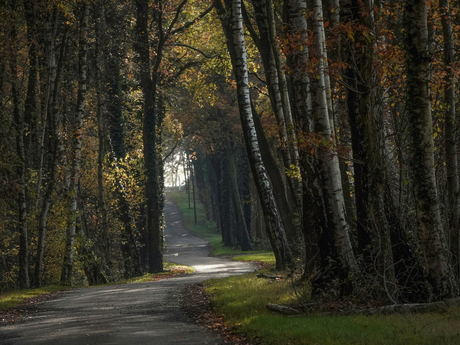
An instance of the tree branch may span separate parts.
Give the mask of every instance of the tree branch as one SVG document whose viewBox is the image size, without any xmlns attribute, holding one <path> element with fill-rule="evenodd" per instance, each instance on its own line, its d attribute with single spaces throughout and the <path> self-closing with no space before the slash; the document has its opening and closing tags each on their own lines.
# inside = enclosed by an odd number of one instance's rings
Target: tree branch
<svg viewBox="0 0 460 345">
<path fill-rule="evenodd" d="M 176 11 L 176 12 L 175 16 L 168 29 L 168 32 L 171 32 L 174 26 L 178 20 L 178 18 L 181 12 L 181 9 L 184 7 L 188 0 L 183 0 L 179 5 Z"/>
<path fill-rule="evenodd" d="M 163 165 L 169 157 L 170 157 L 177 147 L 179 142 L 180 141 L 176 141 L 175 145 L 174 146 L 169 153 L 169 154 L 166 155 L 163 159 Z"/>
<path fill-rule="evenodd" d="M 218 57 L 218 58 L 222 58 L 221 56 L 216 54 L 212 55 L 208 55 L 199 49 L 189 45 L 180 43 L 172 43 L 165 46 L 173 46 L 184 47 L 195 51 L 199 53 L 208 59 L 212 59 Z"/>
<path fill-rule="evenodd" d="M 210 13 L 213 8 L 214 8 L 214 4 L 211 5 L 211 6 L 202 13 L 194 20 L 187 23 L 180 27 L 175 30 L 170 31 L 173 35 L 184 31 L 194 24 L 200 19 L 201 19 L 209 13 Z"/>
<path fill-rule="evenodd" d="M 252 24 L 248 13 L 244 4 L 244 1 L 242 1 L 242 9 L 243 19 L 248 31 L 249 31 L 250 35 L 252 38 L 257 47 L 261 46 L 260 45 L 260 41 L 259 37 L 254 28 Z"/>
</svg>

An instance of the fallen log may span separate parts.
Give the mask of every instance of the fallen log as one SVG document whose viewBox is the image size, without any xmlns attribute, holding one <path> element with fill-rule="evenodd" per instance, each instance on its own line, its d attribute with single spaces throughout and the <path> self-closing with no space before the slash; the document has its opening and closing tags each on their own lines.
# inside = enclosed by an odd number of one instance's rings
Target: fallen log
<svg viewBox="0 0 460 345">
<path fill-rule="evenodd" d="M 268 304 L 267 307 L 269 310 L 274 311 L 280 313 L 284 315 L 297 315 L 301 314 L 300 311 L 297 310 L 287 306 L 274 304 Z"/>
</svg>

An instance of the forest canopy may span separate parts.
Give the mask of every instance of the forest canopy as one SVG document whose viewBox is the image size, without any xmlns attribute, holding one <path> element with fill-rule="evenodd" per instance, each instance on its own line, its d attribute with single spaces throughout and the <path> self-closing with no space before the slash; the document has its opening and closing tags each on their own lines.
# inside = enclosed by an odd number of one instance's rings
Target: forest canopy
<svg viewBox="0 0 460 345">
<path fill-rule="evenodd" d="M 460 5 L 457 0 L 393 0 L 385 1 L 355 0 L 1 0 L 0 13 L 0 290 L 52 284 L 96 284 L 163 270 L 165 182 L 192 191 L 204 206 L 208 223 L 221 235 L 223 244 L 243 249 L 268 248 L 275 253 L 277 270 L 302 271 L 302 279 L 311 284 L 313 295 L 346 296 L 363 291 L 371 298 L 387 303 L 420 302 L 456 297 L 460 291 L 460 218 L 458 148 Z"/>
</svg>

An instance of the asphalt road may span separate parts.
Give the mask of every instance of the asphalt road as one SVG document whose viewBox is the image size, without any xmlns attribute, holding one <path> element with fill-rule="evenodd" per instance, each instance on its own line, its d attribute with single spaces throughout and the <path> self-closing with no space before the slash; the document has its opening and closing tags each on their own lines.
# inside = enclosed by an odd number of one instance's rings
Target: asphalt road
<svg viewBox="0 0 460 345">
<path fill-rule="evenodd" d="M 201 344 L 221 344 L 217 336 L 200 327 L 182 313 L 179 307 L 179 292 L 188 285 L 208 279 L 228 276 L 253 271 L 254 267 L 250 264 L 208 257 L 209 248 L 207 243 L 193 236 L 184 229 L 180 212 L 175 205 L 167 201 L 165 207 L 166 226 L 165 233 L 168 251 L 164 260 L 196 267 L 196 274 L 189 276 L 170 279 L 154 282 L 108 286 L 67 291 L 59 298 L 41 303 L 28 313 L 29 318 L 24 321 L 0 326 L 0 344 L 9 345 L 86 345 L 126 345 Z"/>
</svg>

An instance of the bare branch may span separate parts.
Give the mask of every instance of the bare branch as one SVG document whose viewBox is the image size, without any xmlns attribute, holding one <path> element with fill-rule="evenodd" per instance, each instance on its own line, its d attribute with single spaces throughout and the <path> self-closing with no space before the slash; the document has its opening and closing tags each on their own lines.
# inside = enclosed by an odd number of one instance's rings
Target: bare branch
<svg viewBox="0 0 460 345">
<path fill-rule="evenodd" d="M 167 162 L 166 161 L 172 154 L 174 152 L 178 145 L 179 141 L 176 141 L 175 145 L 174 146 L 171 150 L 163 159 L 163 163 Z"/>
<path fill-rule="evenodd" d="M 181 12 L 181 9 L 184 7 L 188 0 L 183 0 L 178 7 L 176 11 L 176 12 L 175 16 L 168 29 L 168 32 L 171 32 L 174 26 L 178 20 L 178 18 Z"/>
<path fill-rule="evenodd" d="M 214 8 L 214 4 L 211 5 L 211 6 L 202 13 L 194 20 L 187 23 L 180 27 L 175 30 L 170 31 L 173 35 L 184 31 L 194 24 L 200 19 L 201 19 L 209 13 L 210 13 L 213 8 Z"/>
<path fill-rule="evenodd" d="M 189 45 L 180 43 L 172 43 L 165 46 L 173 46 L 184 47 L 195 51 L 199 53 L 208 59 L 212 59 L 218 57 L 218 58 L 222 58 L 220 55 L 216 54 L 212 55 L 208 55 L 199 49 Z"/>
</svg>

